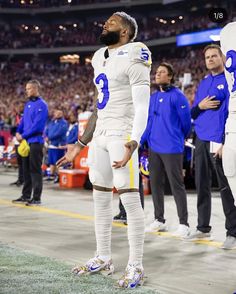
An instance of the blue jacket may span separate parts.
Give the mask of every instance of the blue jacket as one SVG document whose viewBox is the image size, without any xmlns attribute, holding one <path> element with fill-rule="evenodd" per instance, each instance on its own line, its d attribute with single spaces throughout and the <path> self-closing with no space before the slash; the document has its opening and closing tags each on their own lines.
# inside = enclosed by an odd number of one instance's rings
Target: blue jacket
<svg viewBox="0 0 236 294">
<path fill-rule="evenodd" d="M 207 75 L 200 83 L 197 90 L 194 103 L 191 112 L 194 123 L 195 131 L 199 139 L 205 141 L 211 141 L 219 143 L 222 143 L 224 135 L 225 125 L 228 114 L 229 93 L 225 75 L 226 74 L 222 73 L 214 76 L 211 74 Z M 199 110 L 198 105 L 207 95 L 212 96 L 216 96 L 214 100 L 220 100 L 220 108 L 213 110 Z M 197 109 L 197 115 L 195 114 Z"/>
<path fill-rule="evenodd" d="M 191 126 L 191 118 L 189 104 L 186 98 L 182 92 L 176 87 L 172 87 L 168 92 L 162 92 L 158 91 L 152 94 L 150 100 L 148 121 L 146 129 L 143 134 L 141 140 L 141 144 L 142 146 L 146 141 L 153 152 L 168 154 L 177 153 L 182 153 L 184 149 L 184 140 L 190 132 Z"/>
<path fill-rule="evenodd" d="M 69 131 L 70 125 L 69 127 L 66 134 L 66 138 L 67 144 L 74 144 L 77 140 L 78 142 L 78 123 L 73 124 L 73 126 Z"/>
<path fill-rule="evenodd" d="M 68 127 L 68 125 L 67 121 L 63 118 L 59 118 L 61 119 L 52 120 L 49 122 L 45 133 L 49 140 L 51 145 L 58 146 L 62 146 L 66 145 L 66 134 Z"/>
<path fill-rule="evenodd" d="M 39 143 L 43 144 L 44 140 L 42 135 L 44 131 L 46 123 L 48 116 L 48 107 L 46 103 L 42 98 L 43 97 L 33 97 L 25 104 L 23 116 L 17 129 L 17 130 L 28 143 Z"/>
</svg>

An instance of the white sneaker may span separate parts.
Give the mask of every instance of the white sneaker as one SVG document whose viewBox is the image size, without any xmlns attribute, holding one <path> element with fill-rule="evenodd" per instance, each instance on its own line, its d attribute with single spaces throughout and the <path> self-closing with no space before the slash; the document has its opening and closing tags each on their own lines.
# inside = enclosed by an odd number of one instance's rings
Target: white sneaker
<svg viewBox="0 0 236 294">
<path fill-rule="evenodd" d="M 196 231 L 186 237 L 184 237 L 184 240 L 187 241 L 212 241 L 213 239 L 211 233 L 212 232 L 205 233 L 198 230 L 196 230 Z"/>
<path fill-rule="evenodd" d="M 168 228 L 166 224 L 158 221 L 159 220 L 154 220 L 154 222 L 149 225 L 145 230 L 145 232 L 159 232 L 168 231 Z"/>
<path fill-rule="evenodd" d="M 226 239 L 222 245 L 221 248 L 224 249 L 229 250 L 236 249 L 236 237 L 228 235 L 226 238 Z"/>
<path fill-rule="evenodd" d="M 177 237 L 184 238 L 188 237 L 190 234 L 190 228 L 186 225 L 180 224 L 177 230 L 178 231 L 175 231 L 172 235 Z"/>
</svg>

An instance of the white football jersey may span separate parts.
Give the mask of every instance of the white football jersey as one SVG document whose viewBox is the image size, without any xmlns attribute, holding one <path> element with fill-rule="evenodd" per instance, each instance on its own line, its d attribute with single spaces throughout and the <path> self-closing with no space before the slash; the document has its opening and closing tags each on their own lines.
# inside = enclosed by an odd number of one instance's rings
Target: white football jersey
<svg viewBox="0 0 236 294">
<path fill-rule="evenodd" d="M 148 48 L 142 42 L 136 42 L 132 43 L 129 43 L 114 49 L 109 49 L 109 57 L 105 58 L 104 54 L 108 47 L 104 47 L 96 51 L 92 60 L 92 65 L 94 69 L 94 82 L 98 91 L 98 99 L 97 104 L 98 112 L 98 116 L 95 133 L 104 130 L 111 130 L 124 131 L 129 133 L 132 131 L 132 127 L 134 115 L 134 109 L 131 92 L 132 86 L 139 85 L 150 85 L 151 54 Z"/>
</svg>

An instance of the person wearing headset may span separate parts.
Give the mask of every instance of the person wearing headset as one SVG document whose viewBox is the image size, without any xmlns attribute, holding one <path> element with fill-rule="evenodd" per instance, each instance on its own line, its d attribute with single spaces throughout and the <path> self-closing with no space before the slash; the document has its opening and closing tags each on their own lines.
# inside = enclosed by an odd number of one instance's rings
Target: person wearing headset
<svg viewBox="0 0 236 294">
<path fill-rule="evenodd" d="M 188 101 L 182 92 L 178 88 L 174 86 L 174 71 L 172 65 L 164 62 L 159 65 L 156 71 L 155 80 L 159 89 L 151 95 L 150 101 L 148 121 L 146 129 L 143 134 L 141 140 L 141 145 L 147 143 L 149 147 L 149 159 L 150 181 L 151 188 L 154 206 L 154 215 L 155 219 L 146 230 L 149 231 L 166 231 L 167 227 L 164 216 L 164 192 L 165 170 L 169 180 L 172 192 L 176 203 L 179 220 L 179 226 L 174 235 L 180 237 L 187 237 L 190 233 L 188 219 L 187 200 L 183 177 L 183 161 L 184 141 L 191 129 L 191 120 L 190 109 Z"/>
</svg>

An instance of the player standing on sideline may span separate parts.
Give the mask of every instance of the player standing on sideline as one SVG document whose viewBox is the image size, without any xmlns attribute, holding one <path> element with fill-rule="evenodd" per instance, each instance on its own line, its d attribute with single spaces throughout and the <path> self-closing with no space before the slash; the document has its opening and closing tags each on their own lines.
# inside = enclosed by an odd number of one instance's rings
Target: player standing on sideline
<svg viewBox="0 0 236 294">
<path fill-rule="evenodd" d="M 229 113 L 227 121 L 226 126 L 225 142 L 223 150 L 223 161 L 224 169 L 234 197 L 236 197 L 236 40 L 231 36 L 234 36 L 236 32 L 236 22 L 233 22 L 226 25 L 222 30 L 220 36 L 221 44 L 221 48 L 223 53 L 226 57 L 225 72 L 227 82 L 229 89 L 230 94 L 229 105 Z"/>
<path fill-rule="evenodd" d="M 116 12 L 105 22 L 100 39 L 106 46 L 95 52 L 92 61 L 94 69 L 94 82 L 98 91 L 98 98 L 96 106 L 83 135 L 76 145 L 68 151 L 64 157 L 58 161 L 58 166 L 62 165 L 73 160 L 78 153 L 93 139 L 90 146 L 88 159 L 90 167 L 89 176 L 93 186 L 93 192 L 95 215 L 95 230 L 97 245 L 97 256 L 89 260 L 84 266 L 75 268 L 73 272 L 79 275 L 89 272 L 96 272 L 105 270 L 109 273 L 114 270 L 111 258 L 112 199 L 113 186 L 116 187 L 127 214 L 129 249 L 129 260 L 124 274 L 117 282 L 118 286 L 124 288 L 135 288 L 138 284 L 142 284 L 144 273 L 142 263 L 144 236 L 144 213 L 141 205 L 138 191 L 139 181 L 138 153 L 137 148 L 142 134 L 146 126 L 149 106 L 151 53 L 143 43 L 133 41 L 136 37 L 138 28 L 135 19 L 124 12 Z"/>
<path fill-rule="evenodd" d="M 225 75 L 229 89 L 230 96 L 229 103 L 229 111 L 228 118 L 226 122 L 225 131 L 225 142 L 223 148 L 223 157 L 222 155 L 224 172 L 226 176 L 231 190 L 233 195 L 227 200 L 229 204 L 225 209 L 230 212 L 234 222 L 230 225 L 235 227 L 235 235 L 229 234 L 228 235 L 224 243 L 223 248 L 228 249 L 236 249 L 236 210 L 234 202 L 236 195 L 236 40 L 231 36 L 234 36 L 236 32 L 236 22 L 233 22 L 226 25 L 222 30 L 220 34 L 221 46 L 222 53 L 226 56 L 225 71 Z"/>
</svg>

